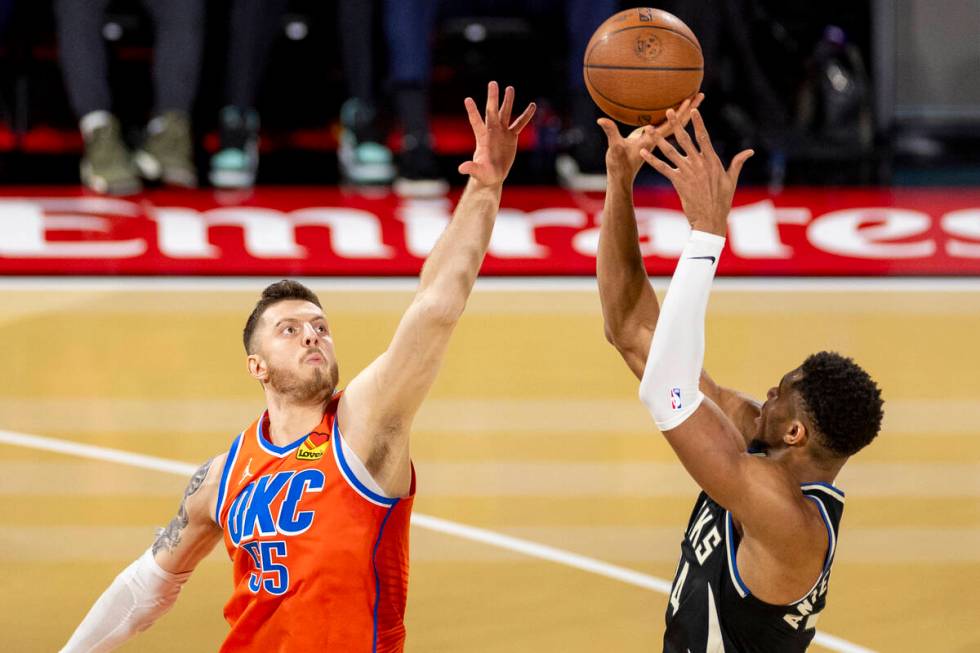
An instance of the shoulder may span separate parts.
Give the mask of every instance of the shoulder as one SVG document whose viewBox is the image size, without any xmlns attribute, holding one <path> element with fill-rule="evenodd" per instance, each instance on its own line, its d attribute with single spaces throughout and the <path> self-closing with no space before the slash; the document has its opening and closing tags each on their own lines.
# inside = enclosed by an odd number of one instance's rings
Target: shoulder
<svg viewBox="0 0 980 653">
<path fill-rule="evenodd" d="M 199 466 L 191 476 L 184 491 L 187 511 L 192 520 L 213 520 L 214 511 L 216 506 L 221 479 L 228 456 L 228 452 L 223 452 L 206 461 Z"/>
</svg>

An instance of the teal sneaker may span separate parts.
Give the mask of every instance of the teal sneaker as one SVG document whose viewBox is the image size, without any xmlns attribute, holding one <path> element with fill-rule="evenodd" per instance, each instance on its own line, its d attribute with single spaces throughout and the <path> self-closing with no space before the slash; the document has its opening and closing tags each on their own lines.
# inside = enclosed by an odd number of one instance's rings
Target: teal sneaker
<svg viewBox="0 0 980 653">
<path fill-rule="evenodd" d="M 259 114 L 253 109 L 242 109 L 231 105 L 223 108 L 220 114 L 220 150 L 211 158 L 209 177 L 211 183 L 214 187 L 231 189 L 252 187 L 255 182 L 258 166 L 258 148 Z"/>
<path fill-rule="evenodd" d="M 375 128 L 375 120 L 376 114 L 373 108 L 354 97 L 344 103 L 341 108 L 341 132 L 339 141 L 338 158 L 341 174 L 346 182 L 357 185 L 386 185 L 391 183 L 395 175 L 394 159 L 391 150 L 382 144 Z"/>
</svg>

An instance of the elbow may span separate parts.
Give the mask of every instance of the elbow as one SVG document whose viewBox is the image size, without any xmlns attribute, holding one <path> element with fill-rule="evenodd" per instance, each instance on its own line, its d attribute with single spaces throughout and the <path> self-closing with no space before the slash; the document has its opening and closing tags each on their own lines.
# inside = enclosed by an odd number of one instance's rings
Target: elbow
<svg viewBox="0 0 980 653">
<path fill-rule="evenodd" d="M 603 326 L 605 339 L 622 354 L 627 352 L 630 348 L 629 343 L 634 339 L 629 336 L 635 335 L 623 320 L 612 320 L 606 319 Z"/>
<path fill-rule="evenodd" d="M 619 350 L 617 335 L 617 331 L 608 323 L 610 322 L 604 322 L 604 335 L 607 342 L 615 347 Z"/>
<path fill-rule="evenodd" d="M 456 325 L 462 316 L 466 304 L 465 299 L 442 297 L 421 297 L 417 302 L 417 307 L 425 322 L 443 327 L 450 328 Z"/>
</svg>

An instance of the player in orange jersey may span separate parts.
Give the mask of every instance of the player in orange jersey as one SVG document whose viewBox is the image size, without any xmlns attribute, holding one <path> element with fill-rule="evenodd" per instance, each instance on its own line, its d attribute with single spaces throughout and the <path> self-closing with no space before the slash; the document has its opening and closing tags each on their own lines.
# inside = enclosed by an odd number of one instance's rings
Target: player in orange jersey
<svg viewBox="0 0 980 653">
<path fill-rule="evenodd" d="M 409 451 L 409 432 L 414 416 L 437 375 L 451 334 L 461 315 L 488 246 L 505 179 L 514 160 L 518 135 L 535 114 L 533 103 L 512 121 L 514 90 L 508 86 L 501 104 L 497 84 L 491 81 L 483 119 L 471 97 L 464 102 L 477 141 L 473 158 L 458 168 L 470 178 L 452 220 L 424 264 L 416 297 L 402 318 L 387 350 L 351 381 L 344 392 L 337 392 L 338 370 L 329 326 L 316 295 L 299 283 L 284 280 L 266 288 L 243 330 L 249 373 L 262 385 L 268 409 L 233 441 L 228 451 L 203 464 L 191 478 L 176 516 L 144 554 L 119 575 L 91 609 L 62 651 L 109 651 L 148 627 L 173 605 L 184 581 L 222 537 L 233 564 L 234 590 L 223 611 L 231 628 L 221 651 L 311 651 L 390 652 L 403 650 L 408 571 L 408 530 L 415 483 Z"/>
</svg>

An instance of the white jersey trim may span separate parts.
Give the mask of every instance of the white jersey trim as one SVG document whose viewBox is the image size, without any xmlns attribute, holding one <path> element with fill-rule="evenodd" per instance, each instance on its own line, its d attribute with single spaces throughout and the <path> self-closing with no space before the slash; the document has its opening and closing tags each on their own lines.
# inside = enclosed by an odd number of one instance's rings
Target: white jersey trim
<svg viewBox="0 0 980 653">
<path fill-rule="evenodd" d="M 352 489 L 364 499 L 378 506 L 389 508 L 400 500 L 396 497 L 389 497 L 371 475 L 364 464 L 343 439 L 339 427 L 339 420 L 335 415 L 333 427 L 334 446 L 331 447 L 333 451 L 336 464 L 341 475 Z"/>
<path fill-rule="evenodd" d="M 845 496 L 843 492 L 836 488 L 828 484 L 820 483 L 814 483 L 801 485 L 801 490 L 815 490 L 826 494 L 834 498 L 840 502 L 845 504 Z"/>
</svg>

